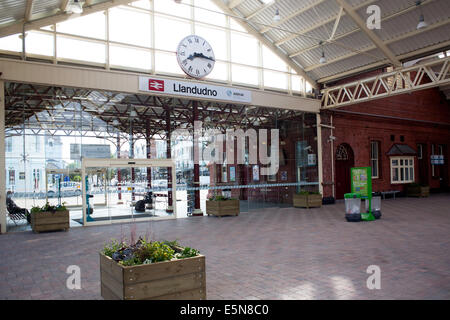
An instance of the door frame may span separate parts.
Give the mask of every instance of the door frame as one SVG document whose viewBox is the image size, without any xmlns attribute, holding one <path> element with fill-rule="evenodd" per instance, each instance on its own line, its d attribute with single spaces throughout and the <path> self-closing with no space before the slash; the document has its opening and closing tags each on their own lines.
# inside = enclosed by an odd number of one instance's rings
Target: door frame
<svg viewBox="0 0 450 320">
<path fill-rule="evenodd" d="M 131 168 L 154 167 L 164 167 L 171 168 L 172 176 L 172 188 L 167 191 L 172 192 L 173 204 L 173 216 L 157 217 L 139 218 L 139 222 L 145 221 L 177 219 L 176 192 L 176 175 L 175 162 L 170 159 L 111 159 L 105 158 L 99 159 L 87 158 L 83 158 L 81 163 L 82 185 L 82 201 L 83 205 L 82 208 L 83 226 L 102 225 L 106 225 L 114 223 L 124 223 L 137 221 L 134 219 L 124 219 L 114 220 L 110 219 L 105 221 L 86 221 L 86 192 L 85 177 L 87 168 Z"/>
</svg>

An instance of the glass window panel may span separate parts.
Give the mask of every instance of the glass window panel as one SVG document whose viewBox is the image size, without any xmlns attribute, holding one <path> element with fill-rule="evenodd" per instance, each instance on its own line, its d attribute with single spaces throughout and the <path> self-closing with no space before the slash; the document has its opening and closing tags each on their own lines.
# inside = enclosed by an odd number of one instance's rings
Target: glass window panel
<svg viewBox="0 0 450 320">
<path fill-rule="evenodd" d="M 85 61 L 88 61 L 100 63 L 105 63 L 105 44 L 73 39 L 61 36 L 57 36 L 57 57 L 62 58 Z"/>
<path fill-rule="evenodd" d="M 155 16 L 155 48 L 162 49 L 172 51 L 176 51 L 178 45 L 181 40 L 185 37 L 191 34 L 191 24 L 180 20 L 172 19 L 159 16 Z"/>
<path fill-rule="evenodd" d="M 221 11 L 216 5 L 209 1 L 200 0 L 196 0 L 195 3 L 194 16 L 197 21 L 205 22 L 214 25 L 225 26 L 226 22 L 226 17 L 224 14 L 220 13 Z"/>
<path fill-rule="evenodd" d="M 151 52 L 145 50 L 111 45 L 110 48 L 110 64 L 112 65 L 129 67 L 147 70 L 151 70 L 152 66 Z"/>
<path fill-rule="evenodd" d="M 151 9 L 150 2 L 150 0 L 141 0 L 139 1 L 135 1 L 131 3 L 131 5 L 137 7 L 149 10 Z M 156 5 L 156 0 L 155 3 Z M 166 2 L 168 1 L 163 1 Z"/>
<path fill-rule="evenodd" d="M 224 60 L 228 60 L 227 53 L 227 40 L 226 33 L 224 30 L 203 26 L 197 24 L 195 30 L 197 35 L 202 37 L 209 42 L 213 49 L 214 53 L 216 59 Z"/>
<path fill-rule="evenodd" d="M 403 181 L 404 179 L 404 168 L 402 168 L 404 167 L 400 168 L 400 181 Z"/>
<path fill-rule="evenodd" d="M 247 33 L 247 31 L 242 27 L 240 26 L 242 25 L 238 24 L 239 23 L 234 20 L 236 19 L 230 18 L 230 27 L 231 29 Z"/>
<path fill-rule="evenodd" d="M 84 36 L 92 38 L 105 39 L 105 16 L 104 12 L 98 12 L 92 14 L 67 20 L 63 22 L 57 24 L 56 28 L 57 32 L 67 33 L 70 34 Z"/>
<path fill-rule="evenodd" d="M 53 35 L 29 31 L 26 36 L 26 52 L 29 53 L 49 56 L 53 56 L 54 52 L 54 46 Z"/>
<path fill-rule="evenodd" d="M 288 78 L 287 74 L 268 70 L 264 70 L 264 85 L 265 87 L 269 87 L 287 90 L 288 86 Z"/>
<path fill-rule="evenodd" d="M 258 85 L 258 70 L 255 68 L 248 67 L 236 65 L 232 65 L 232 82 L 236 82 L 254 85 Z"/>
<path fill-rule="evenodd" d="M 398 168 L 393 168 L 392 171 L 393 177 L 393 181 L 398 181 Z"/>
<path fill-rule="evenodd" d="M 146 47 L 150 47 L 151 43 L 151 34 L 150 13 L 138 12 L 118 7 L 110 9 L 109 14 L 109 30 L 110 32 L 109 37 L 111 41 L 133 44 Z"/>
<path fill-rule="evenodd" d="M 303 93 L 304 89 L 303 84 L 304 79 L 302 77 L 295 75 L 291 75 L 291 79 L 292 83 L 291 83 L 293 92 L 294 91 L 301 92 Z"/>
<path fill-rule="evenodd" d="M 228 63 L 227 63 L 216 61 L 214 66 L 213 71 L 205 78 L 212 79 L 227 81 L 228 79 Z"/>
<path fill-rule="evenodd" d="M 155 52 L 155 67 L 157 72 L 167 73 L 184 74 L 184 73 L 178 64 L 175 53 L 173 53 L 157 52 L 159 51 Z"/>
<path fill-rule="evenodd" d="M 394 166 L 398 166 L 398 160 L 392 160 L 392 165 Z"/>
<path fill-rule="evenodd" d="M 191 6 L 185 4 L 190 4 L 190 0 L 184 0 L 179 4 L 174 1 L 160 0 L 154 0 L 154 7 L 156 12 L 159 12 L 186 18 L 191 18 Z"/>
<path fill-rule="evenodd" d="M 262 47 L 263 63 L 263 67 L 265 68 L 272 69 L 285 72 L 288 71 L 288 67 L 286 63 L 268 48 L 267 47 L 263 45 Z"/>
<path fill-rule="evenodd" d="M 53 25 L 48 25 L 50 26 L 41 27 L 40 29 L 48 31 L 53 31 L 54 29 L 53 30 Z"/>
<path fill-rule="evenodd" d="M 233 32 L 231 34 L 231 60 L 234 62 L 250 65 L 256 66 L 258 63 L 258 43 L 256 39 L 252 37 L 237 33 Z"/>
<path fill-rule="evenodd" d="M 11 51 L 22 52 L 22 41 L 20 37 L 20 34 L 16 34 L 14 35 L 9 36 L 1 38 L 0 39 L 0 49 L 3 50 Z"/>
<path fill-rule="evenodd" d="M 306 93 L 310 93 L 308 94 L 312 93 L 312 87 L 310 83 L 308 82 L 306 82 Z"/>
<path fill-rule="evenodd" d="M 411 158 L 409 161 L 409 165 L 412 166 L 413 165 L 413 161 Z"/>
</svg>

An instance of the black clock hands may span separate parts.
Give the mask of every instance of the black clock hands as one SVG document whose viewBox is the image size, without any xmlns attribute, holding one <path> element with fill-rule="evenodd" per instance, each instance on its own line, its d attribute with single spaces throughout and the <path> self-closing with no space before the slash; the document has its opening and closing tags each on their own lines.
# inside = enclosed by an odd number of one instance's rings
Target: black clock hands
<svg viewBox="0 0 450 320">
<path fill-rule="evenodd" d="M 202 58 L 210 60 L 215 62 L 215 61 L 212 57 L 208 57 L 206 56 L 202 53 L 200 53 L 194 52 L 194 53 L 190 55 L 187 59 L 191 60 L 191 61 L 195 58 Z"/>
</svg>

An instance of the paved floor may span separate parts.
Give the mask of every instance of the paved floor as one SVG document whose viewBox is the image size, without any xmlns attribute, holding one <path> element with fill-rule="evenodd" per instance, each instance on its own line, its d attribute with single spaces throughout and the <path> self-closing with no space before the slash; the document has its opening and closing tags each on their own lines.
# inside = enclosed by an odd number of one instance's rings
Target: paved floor
<svg viewBox="0 0 450 320">
<path fill-rule="evenodd" d="M 136 224 L 138 234 L 150 234 L 157 239 L 179 239 L 182 244 L 197 248 L 206 255 L 207 267 L 207 299 L 450 299 L 450 194 L 442 194 L 423 199 L 405 198 L 382 201 L 383 219 L 374 222 L 346 223 L 343 217 L 343 203 L 310 210 L 289 208 L 252 210 L 237 217 L 198 217 L 175 220 Z M 98 252 L 106 241 L 112 237 L 119 238 L 130 234 L 130 225 L 121 225 L 75 228 L 67 232 L 34 234 L 29 231 L 0 235 L 0 299 L 100 299 Z M 66 286 L 67 277 L 66 270 L 69 265 L 78 265 L 81 269 L 81 290 L 69 290 Z M 381 290 L 367 290 L 366 281 L 369 276 L 365 271 L 369 265 L 378 265 L 381 270 Z"/>
</svg>

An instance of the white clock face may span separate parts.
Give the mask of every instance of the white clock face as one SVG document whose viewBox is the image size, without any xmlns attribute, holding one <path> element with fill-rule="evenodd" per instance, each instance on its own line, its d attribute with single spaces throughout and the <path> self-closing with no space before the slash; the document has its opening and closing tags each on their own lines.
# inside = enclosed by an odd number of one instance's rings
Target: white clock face
<svg viewBox="0 0 450 320">
<path fill-rule="evenodd" d="M 195 35 L 191 35 L 184 38 L 179 44 L 177 50 L 177 59 L 180 66 L 185 73 L 190 76 L 198 79 L 206 76 L 213 70 L 215 62 L 215 57 L 212 48 L 208 42 L 201 37 Z"/>
</svg>

